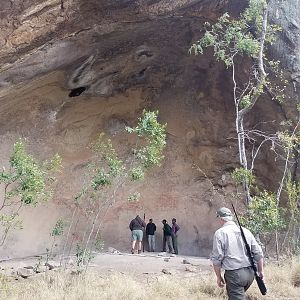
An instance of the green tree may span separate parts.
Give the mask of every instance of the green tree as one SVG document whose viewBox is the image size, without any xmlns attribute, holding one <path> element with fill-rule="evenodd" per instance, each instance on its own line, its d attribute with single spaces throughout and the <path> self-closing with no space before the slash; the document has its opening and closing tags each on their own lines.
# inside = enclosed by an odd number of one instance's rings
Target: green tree
<svg viewBox="0 0 300 300">
<path fill-rule="evenodd" d="M 278 89 L 276 85 L 270 78 L 269 73 L 279 76 L 280 74 L 275 70 L 278 64 L 267 59 L 266 46 L 271 44 L 275 41 L 276 33 L 279 29 L 278 26 L 272 25 L 268 23 L 268 4 L 266 0 L 250 0 L 248 6 L 238 19 L 231 19 L 227 12 L 219 18 L 217 22 L 212 25 L 206 22 L 207 29 L 202 38 L 191 46 L 190 53 L 202 54 L 206 48 L 212 48 L 215 56 L 216 60 L 224 63 L 226 67 L 231 69 L 232 73 L 233 91 L 233 100 L 235 107 L 235 127 L 238 143 L 239 157 L 239 161 L 242 168 L 252 173 L 256 156 L 265 140 L 270 140 L 258 131 L 245 129 L 245 116 L 249 114 L 259 98 L 267 91 L 272 92 L 278 100 L 282 98 L 282 93 L 277 93 Z M 248 180 L 249 176 L 246 176 L 242 182 L 246 196 L 246 203 L 251 201 L 250 183 Z M 257 147 L 252 149 L 250 156 L 246 148 L 246 139 L 253 145 L 257 142 L 257 136 L 264 141 L 259 143 Z M 242 81 L 238 76 L 248 64 L 248 80 Z"/>
<path fill-rule="evenodd" d="M 248 204 L 246 216 L 245 215 L 242 219 L 243 224 L 248 228 L 255 234 L 263 238 L 265 246 L 268 244 L 267 237 L 270 236 L 272 237 L 272 233 L 277 230 L 281 229 L 284 225 L 284 221 L 281 215 L 279 207 L 277 206 L 276 195 L 265 190 L 253 197 L 251 202 Z"/>
<path fill-rule="evenodd" d="M 287 195 L 287 215 L 286 222 L 287 228 L 284 240 L 283 239 L 282 247 L 286 247 L 289 253 L 294 254 L 299 254 L 300 248 L 300 226 L 299 228 L 300 220 L 300 209 L 299 202 L 300 188 L 300 184 L 292 179 L 291 173 L 289 173 L 286 180 L 285 185 L 285 191 Z"/>
<path fill-rule="evenodd" d="M 58 219 L 53 227 L 50 235 L 52 240 L 50 249 L 46 248 L 47 251 L 46 264 L 50 258 L 51 259 L 54 255 L 53 254 L 53 248 L 57 246 L 56 242 L 58 237 L 62 236 L 64 232 L 65 224 L 66 223 L 62 220 L 64 219 Z"/>
<path fill-rule="evenodd" d="M 232 175 L 235 181 L 242 186 L 245 197 L 245 202 L 252 213 L 257 210 L 256 215 L 260 215 L 262 209 L 266 218 L 258 218 L 257 223 L 261 225 L 260 229 L 265 232 L 275 231 L 277 250 L 278 248 L 278 238 L 277 231 L 279 227 L 275 224 L 282 222 L 278 208 L 289 170 L 294 168 L 293 179 L 295 181 L 297 164 L 295 161 L 299 155 L 299 116 L 293 127 L 293 122 L 286 122 L 282 125 L 283 129 L 275 133 L 267 133 L 257 128 L 248 128 L 245 124 L 245 117 L 250 116 L 253 108 L 261 97 L 267 95 L 280 103 L 284 101 L 287 81 L 278 61 L 273 61 L 269 56 L 268 48 L 276 40 L 279 27 L 269 23 L 268 16 L 269 2 L 265 0 L 249 0 L 249 5 L 240 15 L 237 19 L 233 19 L 226 13 L 220 17 L 215 24 L 205 23 L 206 29 L 202 38 L 191 46 L 190 53 L 202 55 L 207 48 L 212 48 L 216 60 L 224 63 L 225 67 L 231 70 L 232 84 L 232 96 L 235 113 L 235 129 L 236 133 L 240 167 L 236 168 Z M 255 177 L 253 173 L 256 157 L 265 145 L 274 153 L 276 158 L 273 164 L 278 164 L 279 159 L 284 161 L 282 176 L 275 197 L 276 207 L 273 207 L 274 194 L 264 191 L 264 187 L 258 187 L 255 183 Z M 289 211 L 292 217 L 297 213 L 294 206 L 294 212 Z M 299 196 L 295 202 L 299 205 Z M 269 217 L 271 224 L 266 222 Z M 260 120 L 262 124 L 265 120 Z M 267 209 L 267 204 L 271 206 Z M 275 209 L 278 213 L 274 214 Z"/>
<path fill-rule="evenodd" d="M 0 173 L 0 183 L 3 187 L 4 191 L 3 197 L 0 206 L 0 225 L 2 228 L 1 232 L 2 232 L 0 245 L 3 245 L 10 230 L 19 228 L 22 228 L 22 223 L 19 217 L 20 211 L 27 206 L 36 206 L 39 202 L 47 200 L 52 197 L 52 188 L 55 181 L 54 173 L 60 170 L 61 166 L 61 157 L 56 153 L 50 161 L 44 161 L 40 162 L 27 152 L 25 148 L 25 143 L 22 139 L 14 144 L 13 152 L 10 157 L 8 171 L 3 166 L 3 170 Z"/>
</svg>

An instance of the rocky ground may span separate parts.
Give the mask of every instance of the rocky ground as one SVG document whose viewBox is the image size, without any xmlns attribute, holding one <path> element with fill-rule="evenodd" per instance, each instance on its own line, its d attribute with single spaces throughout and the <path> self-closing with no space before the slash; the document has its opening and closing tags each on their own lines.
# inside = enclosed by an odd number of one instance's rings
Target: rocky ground
<svg viewBox="0 0 300 300">
<path fill-rule="evenodd" d="M 201 273 L 202 275 L 211 273 L 210 261 L 206 258 L 187 256 L 175 255 L 164 252 L 155 252 L 153 253 L 145 252 L 141 254 L 135 254 L 123 253 L 113 248 L 109 248 L 108 252 L 95 254 L 88 268 L 103 274 L 107 274 L 118 273 L 131 275 L 143 281 L 156 278 L 163 274 L 170 275 L 174 275 L 180 277 L 191 277 L 196 276 Z M 58 258 L 46 262 L 46 258 L 42 255 L 10 260 L 4 260 L 0 261 L 1 274 L 17 280 L 27 278 L 31 278 L 45 272 L 54 272 L 63 269 Z M 67 270 L 71 270 L 71 272 L 77 272 L 76 261 L 76 257 L 72 256 L 65 259 Z"/>
</svg>

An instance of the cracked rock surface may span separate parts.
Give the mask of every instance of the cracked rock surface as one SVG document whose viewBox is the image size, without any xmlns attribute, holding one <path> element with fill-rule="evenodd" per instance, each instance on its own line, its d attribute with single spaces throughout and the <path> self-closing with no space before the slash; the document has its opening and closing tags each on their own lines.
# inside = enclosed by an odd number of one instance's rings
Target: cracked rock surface
<svg viewBox="0 0 300 300">
<path fill-rule="evenodd" d="M 181 228 L 179 239 L 179 252 L 192 255 L 208 255 L 215 226 L 213 222 L 216 207 L 223 204 L 225 197 L 229 199 L 234 187 L 228 176 L 238 162 L 235 136 L 230 71 L 214 61 L 211 52 L 199 57 L 189 56 L 188 51 L 191 44 L 202 35 L 204 21 L 213 21 L 225 11 L 237 16 L 248 1 L 230 0 L 58 0 L 16 0 L 0 2 L 0 160 L 2 165 L 6 165 L 13 144 L 20 136 L 28 138 L 29 149 L 39 158 L 46 158 L 56 151 L 63 157 L 64 167 L 53 201 L 23 211 L 24 229 L 11 235 L 4 248 L 0 250 L 0 256 L 16 256 L 44 252 L 47 247 L 49 233 L 58 218 L 70 218 L 74 194 L 83 182 L 82 171 L 89 159 L 88 144 L 102 131 L 113 136 L 118 150 L 124 149 L 128 143 L 122 128 L 127 125 L 132 125 L 145 108 L 160 111 L 160 120 L 167 123 L 168 143 L 163 166 L 153 172 L 147 180 L 138 187 L 142 193 L 142 203 L 130 204 L 125 200 L 125 194 L 118 195 L 118 200 L 105 217 L 102 230 L 106 245 L 125 251 L 129 246 L 130 234 L 127 229 L 130 221 L 136 214 L 146 213 L 146 219 L 152 217 L 158 226 L 157 243 L 161 248 L 160 220 L 176 217 Z M 299 90 L 300 53 L 299 34 L 299 1 L 272 1 L 271 17 L 273 21 L 282 25 L 283 31 L 278 42 L 271 51 L 283 62 L 294 85 L 291 92 L 296 94 Z M 276 130 L 273 120 L 283 121 L 286 116 L 281 107 L 269 99 L 258 103 L 248 124 L 257 125 L 262 119 L 270 124 L 270 130 Z M 264 183 L 272 187 L 278 172 L 272 165 L 273 158 L 262 152 L 258 160 L 258 170 Z M 73 239 L 80 242 L 85 222 L 82 218 Z"/>
</svg>

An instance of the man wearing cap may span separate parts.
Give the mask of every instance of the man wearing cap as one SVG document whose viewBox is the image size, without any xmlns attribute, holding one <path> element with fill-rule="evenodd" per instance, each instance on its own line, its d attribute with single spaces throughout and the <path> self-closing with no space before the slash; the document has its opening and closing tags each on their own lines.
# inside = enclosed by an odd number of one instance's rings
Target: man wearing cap
<svg viewBox="0 0 300 300">
<path fill-rule="evenodd" d="M 217 217 L 221 227 L 215 232 L 213 240 L 213 249 L 210 258 L 213 264 L 214 270 L 217 277 L 217 283 L 219 287 L 223 288 L 226 281 L 226 289 L 229 300 L 245 300 L 245 292 L 251 285 L 254 279 L 254 272 L 248 257 L 244 242 L 241 235 L 240 229 L 233 220 L 233 216 L 229 208 L 223 207 L 217 210 Z M 255 262 L 256 262 L 259 276 L 263 278 L 263 253 L 261 248 L 250 231 L 243 227 L 244 234 L 249 245 Z M 225 269 L 224 280 L 221 274 L 221 269 Z"/>
</svg>

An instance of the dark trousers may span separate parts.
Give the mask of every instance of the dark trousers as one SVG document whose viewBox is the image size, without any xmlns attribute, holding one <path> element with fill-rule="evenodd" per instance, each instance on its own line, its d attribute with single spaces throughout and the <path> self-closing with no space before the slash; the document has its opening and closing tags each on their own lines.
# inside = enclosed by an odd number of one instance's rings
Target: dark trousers
<svg viewBox="0 0 300 300">
<path fill-rule="evenodd" d="M 252 283 L 254 279 L 254 272 L 252 268 L 253 267 L 245 267 L 247 268 L 243 268 L 235 270 L 226 270 L 225 273 L 224 278 L 225 276 L 226 287 L 227 293 L 229 300 L 245 300 L 245 291 L 249 288 Z"/>
<path fill-rule="evenodd" d="M 173 253 L 172 241 L 172 237 L 170 236 L 163 236 L 163 252 L 166 252 L 166 244 L 168 244 L 169 252 L 172 253 Z"/>
<path fill-rule="evenodd" d="M 172 235 L 172 243 L 175 255 L 176 254 L 178 254 L 178 246 L 177 239 L 177 235 Z"/>
</svg>

